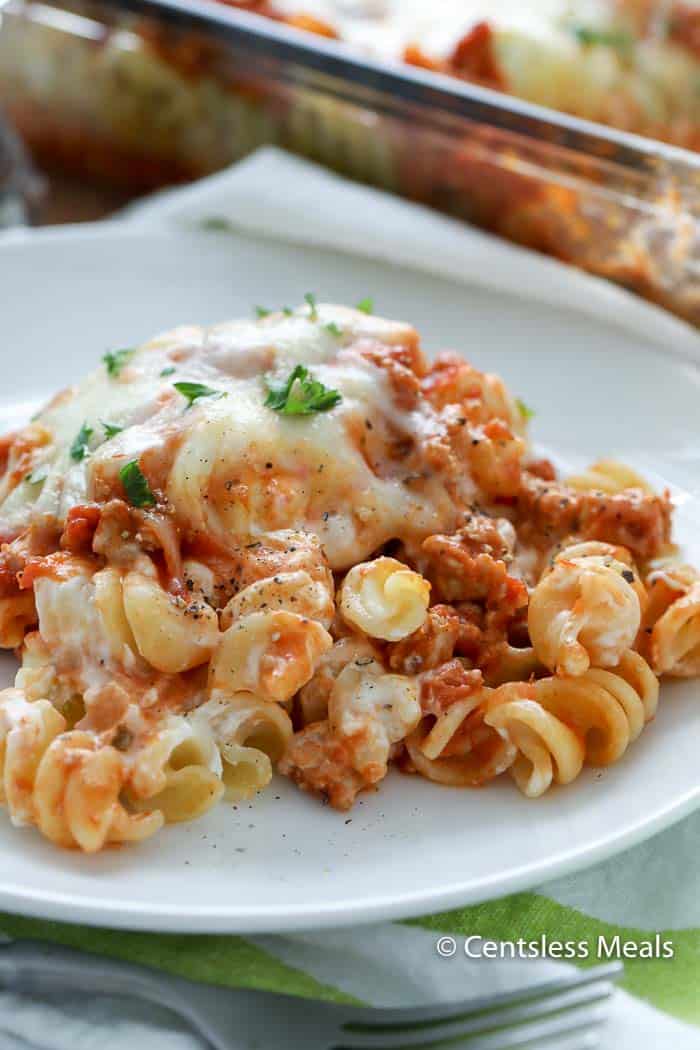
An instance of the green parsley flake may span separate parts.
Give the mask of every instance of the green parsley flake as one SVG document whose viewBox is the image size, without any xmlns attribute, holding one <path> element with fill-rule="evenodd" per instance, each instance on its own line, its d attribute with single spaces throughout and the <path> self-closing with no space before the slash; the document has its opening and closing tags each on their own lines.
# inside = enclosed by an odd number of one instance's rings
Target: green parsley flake
<svg viewBox="0 0 700 1050">
<path fill-rule="evenodd" d="M 313 293 L 307 293 L 303 296 L 305 301 L 309 307 L 309 319 L 313 321 L 318 321 L 318 314 L 316 298 Z"/>
<path fill-rule="evenodd" d="M 48 466 L 40 466 L 28 474 L 26 476 L 24 480 L 28 483 L 32 485 L 43 483 L 46 479 L 48 475 Z"/>
<path fill-rule="evenodd" d="M 124 367 L 128 362 L 135 352 L 135 348 L 126 348 L 107 352 L 102 359 L 106 367 L 108 375 L 113 378 L 118 377 Z"/>
<path fill-rule="evenodd" d="M 366 314 L 372 314 L 374 307 L 373 299 L 368 297 L 367 297 L 362 300 L 356 304 L 356 309 Z"/>
<path fill-rule="evenodd" d="M 76 462 L 81 462 L 89 451 L 88 447 L 90 439 L 94 432 L 92 428 L 85 422 L 80 429 L 70 448 L 70 457 Z"/>
<path fill-rule="evenodd" d="M 533 418 L 536 414 L 534 410 L 527 405 L 522 399 L 516 398 L 516 405 L 523 419 L 527 422 Z"/>
<path fill-rule="evenodd" d="M 255 314 L 258 319 L 262 319 L 270 315 L 271 311 L 268 309 L 259 305 L 255 306 Z"/>
<path fill-rule="evenodd" d="M 166 377 L 171 375 L 176 372 L 176 366 L 169 366 L 162 369 L 160 373 L 159 372 L 160 377 Z"/>
<path fill-rule="evenodd" d="M 329 322 L 324 326 L 327 331 L 331 334 L 336 337 L 342 336 L 342 330 L 337 324 L 333 322 Z"/>
<path fill-rule="evenodd" d="M 577 24 L 571 27 L 571 31 L 580 44 L 587 47 L 592 46 L 605 46 L 621 50 L 628 50 L 633 44 L 631 35 L 623 30 L 611 28 L 610 29 L 598 28 Z"/>
<path fill-rule="evenodd" d="M 320 381 L 314 380 L 305 366 L 299 364 L 293 370 L 285 383 L 278 387 L 268 386 L 268 394 L 264 404 L 275 411 L 285 415 L 309 415 L 330 410 L 343 399 L 339 391 L 327 388 Z"/>
<path fill-rule="evenodd" d="M 292 316 L 294 312 L 293 309 L 287 306 L 282 307 L 282 312 L 284 316 Z"/>
<path fill-rule="evenodd" d="M 104 421 L 101 421 L 101 424 L 104 429 L 107 441 L 123 431 L 125 427 Z"/>
<path fill-rule="evenodd" d="M 198 399 L 206 397 L 224 397 L 224 392 L 209 387 L 200 383 L 183 381 L 173 384 L 174 388 L 188 400 L 188 409 Z"/>
<path fill-rule="evenodd" d="M 124 488 L 128 500 L 131 505 L 138 508 L 152 506 L 155 502 L 155 498 L 137 460 L 132 460 L 124 465 L 119 472 L 119 478 Z"/>
</svg>

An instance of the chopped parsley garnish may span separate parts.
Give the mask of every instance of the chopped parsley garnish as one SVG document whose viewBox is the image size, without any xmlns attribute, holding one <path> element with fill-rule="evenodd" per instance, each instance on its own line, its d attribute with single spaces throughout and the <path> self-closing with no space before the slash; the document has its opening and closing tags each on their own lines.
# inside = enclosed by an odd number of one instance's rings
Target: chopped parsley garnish
<svg viewBox="0 0 700 1050">
<path fill-rule="evenodd" d="M 131 505 L 138 508 L 152 506 L 155 502 L 155 498 L 145 477 L 140 468 L 137 460 L 132 460 L 124 465 L 119 472 L 119 478 L 125 490 L 127 498 Z"/>
<path fill-rule="evenodd" d="M 174 388 L 188 400 L 188 408 L 198 399 L 206 397 L 220 397 L 224 396 L 224 392 L 209 387 L 200 383 L 183 381 L 173 384 Z"/>
<path fill-rule="evenodd" d="M 171 375 L 176 372 L 176 366 L 169 366 L 162 369 L 160 373 L 159 372 L 160 377 L 166 377 Z"/>
<path fill-rule="evenodd" d="M 268 386 L 268 394 L 264 404 L 283 415 L 308 415 L 329 410 L 336 406 L 342 399 L 340 392 L 326 387 L 320 381 L 313 379 L 305 366 L 299 364 L 293 370 L 285 383 L 278 387 Z"/>
<path fill-rule="evenodd" d="M 104 421 L 100 421 L 104 429 L 107 441 L 123 431 L 124 427 L 122 426 Z"/>
<path fill-rule="evenodd" d="M 576 24 L 571 27 L 571 31 L 581 45 L 586 46 L 592 46 L 599 45 L 624 50 L 628 49 L 632 44 L 632 37 L 625 30 L 597 28 Z"/>
<path fill-rule="evenodd" d="M 40 466 L 28 474 L 26 476 L 24 480 L 31 485 L 43 483 L 46 479 L 48 475 L 48 466 Z"/>
<path fill-rule="evenodd" d="M 372 298 L 367 297 L 362 300 L 356 304 L 356 309 L 364 313 L 369 314 L 373 314 L 374 304 Z"/>
<path fill-rule="evenodd" d="M 118 377 L 122 369 L 128 362 L 135 352 L 135 348 L 126 348 L 107 352 L 102 359 L 106 367 L 108 375 L 113 378 Z"/>
<path fill-rule="evenodd" d="M 342 335 L 342 331 L 340 327 L 334 322 L 329 322 L 324 326 L 329 333 L 336 337 L 340 337 Z"/>
<path fill-rule="evenodd" d="M 85 422 L 80 429 L 70 448 L 70 457 L 76 462 L 81 462 L 89 451 L 88 447 L 90 439 L 94 432 L 92 428 Z"/>
<path fill-rule="evenodd" d="M 259 305 L 256 305 L 254 308 L 257 319 L 264 319 L 276 311 Z M 316 320 L 316 315 L 315 300 L 314 296 L 309 293 L 304 297 L 312 310 L 310 316 L 312 320 Z M 280 311 L 284 316 L 289 317 L 294 315 L 294 310 L 288 306 L 283 306 Z"/>
<path fill-rule="evenodd" d="M 527 422 L 535 416 L 535 411 L 531 408 L 520 398 L 516 398 L 516 405 L 523 419 Z"/>
<path fill-rule="evenodd" d="M 316 298 L 313 293 L 307 293 L 303 296 L 305 301 L 309 307 L 309 316 L 310 320 L 314 321 L 318 320 L 318 314 Z"/>
</svg>

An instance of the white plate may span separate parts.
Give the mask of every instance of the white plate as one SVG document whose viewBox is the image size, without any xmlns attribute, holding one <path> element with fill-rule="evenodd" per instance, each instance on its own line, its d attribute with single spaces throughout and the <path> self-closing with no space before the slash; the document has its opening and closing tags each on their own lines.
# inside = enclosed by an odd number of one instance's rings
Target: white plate
<svg viewBox="0 0 700 1050">
<path fill-rule="evenodd" d="M 597 861 L 654 833 L 689 812 L 700 800 L 697 752 L 700 727 L 698 683 L 664 685 L 659 715 L 620 763 L 604 771 L 587 771 L 575 784 L 534 802 L 525 800 L 507 779 L 479 791 L 457 791 L 395 774 L 347 815 L 337 814 L 280 779 L 252 804 L 224 805 L 197 823 L 170 827 L 146 844 L 89 857 L 54 849 L 30 829 L 16 831 L 0 813 L 0 908 L 51 918 L 121 927 L 185 931 L 276 931 L 345 924 L 425 913 L 522 889 Z M 311 289 L 322 299 L 353 302 L 372 294 L 378 312 L 414 322 L 429 348 L 459 347 L 479 366 L 502 373 L 511 389 L 536 409 L 535 438 L 574 468 L 603 453 L 628 461 L 660 485 L 669 483 L 679 503 L 675 527 L 690 556 L 700 564 L 700 373 L 697 368 L 611 326 L 579 315 L 328 252 L 218 234 L 159 234 L 109 228 L 40 234 L 0 246 L 0 352 L 5 379 L 0 396 L 2 428 L 24 420 L 48 394 L 92 368 L 108 346 L 128 345 L 181 322 L 211 322 L 248 313 L 256 302 L 273 306 L 297 302 Z M 0 669 L 11 679 L 11 660 Z"/>
</svg>

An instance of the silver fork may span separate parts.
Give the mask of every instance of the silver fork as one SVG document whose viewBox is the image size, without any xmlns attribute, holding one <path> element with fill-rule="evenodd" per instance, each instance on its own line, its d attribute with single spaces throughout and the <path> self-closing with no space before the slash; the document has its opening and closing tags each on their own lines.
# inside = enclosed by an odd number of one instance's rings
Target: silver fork
<svg viewBox="0 0 700 1050">
<path fill-rule="evenodd" d="M 196 983 L 131 963 L 35 941 L 0 939 L 0 987 L 33 997 L 69 990 L 92 994 L 130 996 L 168 1008 L 190 1023 L 214 1050 L 410 1050 L 451 1043 L 467 1050 L 591 1050 L 598 1045 L 600 1028 L 607 1015 L 606 1002 L 623 967 L 618 963 L 596 967 L 513 993 L 455 1003 L 439 1003 L 432 1006 L 388 1009 L 326 1003 L 265 992 Z"/>
</svg>

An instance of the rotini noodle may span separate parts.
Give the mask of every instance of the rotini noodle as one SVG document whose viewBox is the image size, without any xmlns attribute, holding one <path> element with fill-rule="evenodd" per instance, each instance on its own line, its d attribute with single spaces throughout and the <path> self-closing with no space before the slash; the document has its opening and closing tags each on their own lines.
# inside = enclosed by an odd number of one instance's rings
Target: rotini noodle
<svg viewBox="0 0 700 1050">
<path fill-rule="evenodd" d="M 585 758 L 585 747 L 582 738 L 564 722 L 541 705 L 538 699 L 538 690 L 536 684 L 514 684 L 501 687 L 487 706 L 483 720 L 518 750 L 509 771 L 523 794 L 532 798 L 541 796 L 553 783 L 568 784 L 579 775 Z"/>
<path fill-rule="evenodd" d="M 127 796 L 131 807 L 136 811 L 155 810 L 161 812 L 166 823 L 188 821 L 200 816 L 213 806 L 222 797 L 224 789 L 221 777 L 221 762 L 212 734 L 203 723 L 195 725 L 183 717 L 171 715 L 165 728 L 158 733 L 154 740 L 138 751 L 130 762 L 130 772 Z"/>
<path fill-rule="evenodd" d="M 163 825 L 163 815 L 158 810 L 131 814 L 120 800 L 128 775 L 125 757 L 113 747 L 98 745 L 91 734 L 74 730 L 56 736 L 44 753 L 38 765 L 34 786 L 34 803 L 36 823 L 41 832 L 55 844 L 65 847 L 78 847 L 86 852 L 94 852 L 111 843 L 140 841 L 156 832 Z"/>
<path fill-rule="evenodd" d="M 370 637 L 396 642 L 416 631 L 423 623 L 427 614 L 431 586 L 423 577 L 395 559 L 381 556 L 373 561 L 357 564 L 347 574 L 340 589 L 339 604 L 340 611 L 347 622 Z"/>
<path fill-rule="evenodd" d="M 138 650 L 151 666 L 163 672 L 176 673 L 191 669 L 209 661 L 219 639 L 218 620 L 215 612 L 206 602 L 199 600 L 190 601 L 167 594 L 158 582 L 139 572 L 129 572 L 123 580 L 124 611 Z"/>
<path fill-rule="evenodd" d="M 472 475 L 479 486 L 490 498 L 514 497 L 519 488 L 522 462 L 526 449 L 526 442 L 511 430 L 508 425 L 500 420 L 492 420 L 483 427 L 472 431 L 472 436 L 465 450 L 467 455 Z"/>
<path fill-rule="evenodd" d="M 133 664 L 138 650 L 136 641 L 124 608 L 124 598 L 121 572 L 114 568 L 108 567 L 96 573 L 93 578 L 95 590 L 95 604 L 101 616 L 111 653 L 115 660 L 126 665 Z"/>
<path fill-rule="evenodd" d="M 700 575 L 690 566 L 672 563 L 652 568 L 645 578 L 650 598 L 640 637 L 640 647 L 648 654 L 652 667 L 657 674 L 666 674 L 677 677 L 690 677 L 700 674 Z"/>
<path fill-rule="evenodd" d="M 575 675 L 585 673 L 590 666 L 615 666 L 623 652 L 634 644 L 640 625 L 642 612 L 635 571 L 625 562 L 617 561 L 615 548 L 600 543 L 587 543 L 568 548 L 556 556 L 553 564 L 534 589 L 530 599 L 528 614 L 528 627 L 536 655 L 545 666 L 559 674 Z"/>
<path fill-rule="evenodd" d="M 592 464 L 582 473 L 570 476 L 566 480 L 567 486 L 579 490 L 597 490 L 613 494 L 629 489 L 636 488 L 653 495 L 653 489 L 641 475 L 623 463 L 610 459 L 601 459 Z"/>
<path fill-rule="evenodd" d="M 27 629 L 37 623 L 37 615 L 33 592 L 29 591 L 8 597 L 0 597 L 0 648 L 14 649 L 21 644 Z"/>
<path fill-rule="evenodd" d="M 20 689 L 8 689 L 0 692 L 0 769 L 2 773 L 0 784 L 0 802 L 8 807 L 13 824 L 21 825 L 34 823 L 36 818 L 35 801 L 35 782 L 39 764 L 50 744 L 65 729 L 65 721 L 47 700 L 41 699 L 29 704 Z"/>
<path fill-rule="evenodd" d="M 231 598 L 221 613 L 220 620 L 222 630 L 227 630 L 233 622 L 251 613 L 282 610 L 318 621 L 325 628 L 329 628 L 335 613 L 332 576 L 327 571 L 327 581 L 314 580 L 306 571 L 299 570 L 294 572 L 276 574 L 272 577 L 254 582 Z"/>
<path fill-rule="evenodd" d="M 628 650 L 622 657 L 617 667 L 607 670 L 593 667 L 579 677 L 553 677 L 542 679 L 535 683 L 537 702 L 584 739 L 586 762 L 596 766 L 610 765 L 621 757 L 630 742 L 636 739 L 645 724 L 654 717 L 658 702 L 659 682 L 646 662 L 638 653 Z"/>
<path fill-rule="evenodd" d="M 658 698 L 658 682 L 641 655 L 628 650 L 614 670 L 592 668 L 579 677 L 551 677 L 528 683 L 508 683 L 496 689 L 478 687 L 469 696 L 451 703 L 430 725 L 427 721 L 406 742 L 412 763 L 421 774 L 436 782 L 456 786 L 477 786 L 509 770 L 521 791 L 529 797 L 540 797 L 553 783 L 568 784 L 578 776 L 584 764 L 607 765 L 617 760 L 655 714 Z"/>
<path fill-rule="evenodd" d="M 201 706 L 192 717 L 193 721 L 207 720 L 221 753 L 223 761 L 222 778 L 227 797 L 231 799 L 249 799 L 270 782 L 274 767 L 281 758 L 293 734 L 292 723 L 286 711 L 277 703 L 261 700 L 249 693 L 241 692 L 225 699 L 214 699 Z"/>
<path fill-rule="evenodd" d="M 406 737 L 416 726 L 421 716 L 416 683 L 409 677 L 385 673 L 382 665 L 375 661 L 360 660 L 349 664 L 340 672 L 332 689 L 328 703 L 328 720 L 332 732 L 345 742 L 352 757 L 352 766 L 368 783 L 375 783 L 386 775 L 391 746 Z"/>
<path fill-rule="evenodd" d="M 479 710 L 490 694 L 487 688 L 468 699 L 454 703 L 430 726 L 427 721 L 406 739 L 406 747 L 412 763 L 418 773 L 430 780 L 443 785 L 455 787 L 478 787 L 497 777 L 508 769 L 516 758 L 516 746 L 508 739 L 484 723 Z M 469 725 L 470 715 L 479 714 L 473 723 Z"/>
<path fill-rule="evenodd" d="M 327 718 L 329 697 L 338 676 L 345 667 L 352 662 L 359 666 L 364 666 L 380 658 L 377 650 L 366 638 L 356 635 L 348 635 L 337 640 L 332 647 L 321 656 L 312 679 L 299 691 L 298 702 L 300 718 L 304 726 Z"/>
<path fill-rule="evenodd" d="M 219 645 L 211 661 L 209 687 L 212 694 L 231 695 L 240 692 L 249 692 L 271 701 L 287 701 L 311 678 L 322 654 L 332 646 L 332 638 L 319 623 L 285 611 L 251 613 L 234 622 L 220 637 Z"/>
</svg>

